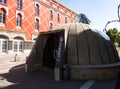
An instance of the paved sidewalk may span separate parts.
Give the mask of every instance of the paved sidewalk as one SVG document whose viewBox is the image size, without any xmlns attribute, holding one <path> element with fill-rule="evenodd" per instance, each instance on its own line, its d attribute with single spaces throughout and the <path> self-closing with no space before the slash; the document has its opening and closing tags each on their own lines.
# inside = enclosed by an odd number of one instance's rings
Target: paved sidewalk
<svg viewBox="0 0 120 89">
<path fill-rule="evenodd" d="M 0 75 L 1 73 L 5 73 L 9 72 L 10 69 L 17 66 L 24 65 L 21 67 L 24 67 L 25 61 L 26 60 L 21 60 L 16 62 L 14 61 L 8 61 L 0 60 Z"/>
</svg>

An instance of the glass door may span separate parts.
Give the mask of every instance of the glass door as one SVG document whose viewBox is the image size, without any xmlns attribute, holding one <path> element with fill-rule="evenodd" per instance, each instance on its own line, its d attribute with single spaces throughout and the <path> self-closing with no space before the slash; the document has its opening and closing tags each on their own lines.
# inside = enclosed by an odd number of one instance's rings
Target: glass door
<svg viewBox="0 0 120 89">
<path fill-rule="evenodd" d="M 23 40 L 14 40 L 14 52 L 23 52 Z"/>
<path fill-rule="evenodd" d="M 8 41 L 9 40 L 5 39 L 0 38 L 0 53 L 7 53 L 8 49 Z"/>
<path fill-rule="evenodd" d="M 7 53 L 7 50 L 8 46 L 7 48 L 8 41 L 4 40 L 2 42 L 2 53 Z"/>
</svg>

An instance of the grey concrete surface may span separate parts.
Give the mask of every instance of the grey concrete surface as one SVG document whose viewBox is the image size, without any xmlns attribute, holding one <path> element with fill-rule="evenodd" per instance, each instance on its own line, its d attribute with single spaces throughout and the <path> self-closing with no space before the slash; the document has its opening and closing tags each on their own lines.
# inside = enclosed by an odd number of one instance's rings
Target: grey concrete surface
<svg viewBox="0 0 120 89">
<path fill-rule="evenodd" d="M 7 72 L 13 67 L 18 65 L 25 64 L 25 61 L 23 60 L 17 62 L 13 61 L 8 61 L 10 60 L 4 61 L 5 60 L 0 60 L 0 74 L 6 72 Z"/>
<path fill-rule="evenodd" d="M 4 73 L 0 74 L 0 89 L 82 89 L 82 87 L 86 87 L 86 89 L 114 89 L 114 88 L 116 81 L 114 80 L 103 80 L 105 81 L 101 80 L 101 81 L 96 80 L 92 80 L 92 81 L 96 81 L 92 84 L 89 84 L 91 80 L 65 80 L 58 82 L 54 81 L 54 75 L 53 70 L 48 70 L 46 69 L 34 72 L 33 72 L 30 74 L 26 74 L 25 71 L 24 67 L 20 67 L 25 65 L 23 64 L 19 65 L 18 65 L 11 68 L 10 69 L 8 73 Z"/>
</svg>

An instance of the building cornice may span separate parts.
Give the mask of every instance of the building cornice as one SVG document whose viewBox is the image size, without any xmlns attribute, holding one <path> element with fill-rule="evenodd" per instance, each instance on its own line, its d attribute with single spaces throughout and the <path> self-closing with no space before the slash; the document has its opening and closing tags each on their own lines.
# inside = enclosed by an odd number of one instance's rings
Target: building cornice
<svg viewBox="0 0 120 89">
<path fill-rule="evenodd" d="M 45 6 L 49 8 L 54 10 L 55 11 L 60 13 L 68 17 L 73 19 L 74 20 L 78 20 L 74 18 L 75 17 L 70 16 L 63 12 L 55 8 L 50 5 L 49 5 L 44 2 L 40 0 L 33 0 L 39 2 L 40 4 Z M 57 3 L 58 4 L 64 6 L 64 7 L 72 12 L 76 15 L 79 15 L 77 13 L 71 10 L 62 4 L 56 1 Z"/>
<path fill-rule="evenodd" d="M 67 7 L 63 4 L 57 1 L 58 0 L 52 0 L 55 2 L 60 5 L 64 7 L 70 11 L 71 11 L 75 14 L 78 15 L 76 12 L 71 9 Z"/>
<path fill-rule="evenodd" d="M 25 39 L 23 40 L 26 40 L 25 35 L 26 35 L 25 32 L 12 31 L 10 30 L 0 29 L 0 35 L 4 35 L 8 37 L 10 39 L 8 40 L 13 40 L 15 38 L 13 37 L 19 36 L 23 38 Z"/>
</svg>

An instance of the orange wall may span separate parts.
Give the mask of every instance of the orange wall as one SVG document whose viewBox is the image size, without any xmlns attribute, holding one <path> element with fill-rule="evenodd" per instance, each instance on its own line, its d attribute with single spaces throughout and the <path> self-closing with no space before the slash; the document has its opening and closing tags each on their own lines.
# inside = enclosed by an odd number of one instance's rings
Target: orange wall
<svg viewBox="0 0 120 89">
<path fill-rule="evenodd" d="M 40 32 L 46 31 L 50 30 L 49 29 L 49 23 L 52 22 L 54 27 L 55 26 L 58 24 L 57 21 L 57 12 L 52 9 L 53 11 L 53 19 L 54 20 L 50 21 L 50 8 L 47 7 L 41 4 L 40 5 L 39 14 L 40 12 L 39 16 L 36 16 L 37 17 L 41 18 L 40 19 L 39 28 L 39 32 L 37 32 L 35 32 L 35 8 L 35 4 L 34 0 L 24 0 L 23 5 L 23 9 L 21 10 L 17 9 L 17 0 L 7 0 L 7 4 L 0 4 L 2 6 L 4 6 L 8 8 L 8 15 L 6 17 L 6 25 L 4 26 L 0 26 L 0 29 L 15 31 L 24 32 L 26 33 L 26 40 L 32 40 L 32 34 L 35 33 L 33 34 L 38 34 Z M 24 17 L 22 21 L 22 28 L 20 29 L 19 30 L 16 26 L 16 11 L 19 11 L 23 13 L 25 15 L 23 15 Z M 64 15 L 60 13 L 60 24 L 66 23 L 65 22 L 65 17 Z M 76 20 L 77 18 L 77 14 L 71 11 L 66 9 L 66 14 L 71 16 L 71 14 L 75 16 L 76 16 Z M 64 11 L 65 10 L 61 10 L 65 8 L 63 5 L 59 5 L 59 9 L 60 11 Z M 57 6 L 56 0 L 55 1 L 54 3 L 53 1 L 53 8 L 54 6 L 57 10 L 57 8 L 56 4 Z M 71 17 L 70 19 L 69 17 L 67 22 L 70 23 L 71 21 Z M 46 0 L 45 3 L 50 4 L 49 1 L 50 0 Z M 41 0 L 43 1 L 45 0 Z"/>
<path fill-rule="evenodd" d="M 35 0 L 24 0 L 23 10 L 24 14 L 24 19 L 22 23 L 23 24 L 22 28 L 23 26 L 22 31 L 25 32 L 26 32 L 26 38 L 27 40 L 31 40 L 32 39 L 31 35 L 32 37 L 32 33 L 34 33 L 35 29 L 35 17 L 34 19 L 35 15 L 34 2 L 33 1 Z"/>
</svg>

